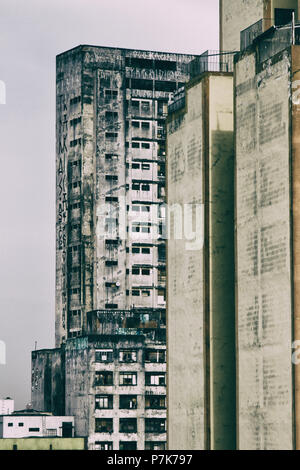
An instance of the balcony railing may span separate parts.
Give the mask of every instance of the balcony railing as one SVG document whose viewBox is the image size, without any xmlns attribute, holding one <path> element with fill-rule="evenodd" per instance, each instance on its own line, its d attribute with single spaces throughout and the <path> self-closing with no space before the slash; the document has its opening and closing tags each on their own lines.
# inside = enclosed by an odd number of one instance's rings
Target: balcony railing
<svg viewBox="0 0 300 470">
<path fill-rule="evenodd" d="M 234 56 L 236 52 L 223 52 L 208 50 L 201 55 L 197 57 L 189 64 L 190 70 L 190 74 L 191 78 L 192 78 L 206 72 L 233 72 Z"/>
</svg>

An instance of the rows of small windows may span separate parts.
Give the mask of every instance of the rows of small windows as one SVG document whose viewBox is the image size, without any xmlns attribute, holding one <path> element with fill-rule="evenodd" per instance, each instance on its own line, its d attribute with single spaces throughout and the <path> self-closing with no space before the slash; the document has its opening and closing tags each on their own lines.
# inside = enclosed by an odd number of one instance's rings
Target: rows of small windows
<svg viewBox="0 0 300 470">
<path fill-rule="evenodd" d="M 118 358 L 119 362 L 124 363 L 128 363 L 137 362 L 138 351 L 133 349 L 119 350 L 118 352 L 111 349 L 100 349 L 95 351 L 95 362 L 106 363 L 113 363 L 115 358 Z M 147 348 L 144 352 L 144 358 L 145 362 L 156 363 L 166 363 L 166 349 L 155 349 Z"/>
<path fill-rule="evenodd" d="M 166 420 L 162 418 L 145 418 L 145 433 L 166 433 Z M 119 430 L 114 432 L 127 433 L 138 433 L 137 418 L 119 418 Z M 95 418 L 95 433 L 114 433 L 113 419 L 111 418 Z"/>
<path fill-rule="evenodd" d="M 148 450 L 165 450 L 166 446 L 166 442 L 145 441 L 145 449 Z M 96 441 L 94 447 L 95 450 L 113 450 L 113 442 L 109 441 Z M 120 441 L 119 444 L 119 450 L 136 450 L 137 448 L 137 442 L 135 441 Z"/>
<path fill-rule="evenodd" d="M 155 409 L 157 410 L 162 409 L 162 410 L 166 409 L 166 396 L 162 395 L 150 395 L 145 397 L 145 409 Z M 108 409 L 113 409 L 114 399 L 114 395 L 95 395 L 95 410 Z M 119 409 L 137 409 L 138 405 L 138 395 L 119 395 Z"/>
<path fill-rule="evenodd" d="M 111 371 L 96 371 L 94 385 L 97 386 L 110 386 L 114 385 L 114 373 Z M 166 386 L 166 374 L 158 372 L 157 373 L 147 372 L 145 374 L 145 386 Z M 138 376 L 136 372 L 119 372 L 119 386 L 138 386 Z"/>
</svg>

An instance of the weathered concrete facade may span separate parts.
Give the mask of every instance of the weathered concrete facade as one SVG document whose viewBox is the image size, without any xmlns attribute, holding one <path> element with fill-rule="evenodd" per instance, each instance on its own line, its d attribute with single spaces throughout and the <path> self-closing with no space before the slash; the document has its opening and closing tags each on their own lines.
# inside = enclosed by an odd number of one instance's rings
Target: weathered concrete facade
<svg viewBox="0 0 300 470">
<path fill-rule="evenodd" d="M 145 309 L 139 313 L 128 311 L 119 312 L 100 311 L 90 312 L 88 316 L 88 335 L 67 340 L 64 348 L 65 414 L 75 416 L 75 428 L 76 436 L 88 436 L 88 449 L 95 450 L 165 449 L 166 443 L 166 359 L 165 314 L 162 309 L 162 316 L 156 315 L 152 318 Z M 37 391 L 33 396 L 33 405 L 36 406 L 35 397 L 39 397 L 39 390 L 43 388 L 44 351 L 36 351 L 33 360 L 33 368 L 35 372 L 35 387 Z"/>
<path fill-rule="evenodd" d="M 298 123 L 299 105 L 293 99 L 293 82 L 299 66 L 300 46 L 290 47 L 292 41 L 291 32 L 280 30 L 270 32 L 257 40 L 257 45 L 250 48 L 242 54 L 236 64 L 235 77 L 236 141 L 236 282 L 238 381 L 238 440 L 240 449 L 288 449 L 299 448 L 298 416 L 299 398 L 299 376 L 298 365 L 293 371 L 292 356 L 292 343 L 299 338 L 298 313 L 298 222 L 298 146 Z"/>
<path fill-rule="evenodd" d="M 300 7 L 298 0 L 220 0 L 220 50 L 227 51 L 236 51 L 240 50 L 240 33 L 244 30 L 260 20 L 264 19 L 263 26 L 264 31 L 274 24 L 276 19 L 282 24 L 279 20 L 280 18 L 280 12 L 276 11 L 278 9 L 293 9 L 295 12 L 295 18 L 298 19 L 298 11 Z"/>
<path fill-rule="evenodd" d="M 169 98 L 176 89 L 188 80 L 187 64 L 194 57 L 185 55 L 88 46 L 80 46 L 57 57 L 57 192 L 56 343 L 57 347 L 69 337 L 79 336 L 86 329 L 86 312 L 98 309 L 127 309 L 133 307 L 165 308 L 165 243 L 162 237 L 164 217 L 158 206 L 165 201 L 165 120 Z"/>
<path fill-rule="evenodd" d="M 235 327 L 234 294 L 234 205 L 233 184 L 234 180 L 233 129 L 233 78 L 231 73 L 205 73 L 194 79 L 186 86 L 185 103 L 168 117 L 167 160 L 167 199 L 169 207 L 180 211 L 186 204 L 203 206 L 203 220 L 204 245 L 196 250 L 189 248 L 186 239 L 175 239 L 176 226 L 172 227 L 167 251 L 168 271 L 167 297 L 168 403 L 168 449 L 235 449 Z"/>
<path fill-rule="evenodd" d="M 43 412 L 51 412 L 56 415 L 65 415 L 65 387 L 64 364 L 64 347 L 60 349 L 54 349 L 35 351 L 32 352 L 32 383 L 31 399 L 34 409 Z"/>
</svg>

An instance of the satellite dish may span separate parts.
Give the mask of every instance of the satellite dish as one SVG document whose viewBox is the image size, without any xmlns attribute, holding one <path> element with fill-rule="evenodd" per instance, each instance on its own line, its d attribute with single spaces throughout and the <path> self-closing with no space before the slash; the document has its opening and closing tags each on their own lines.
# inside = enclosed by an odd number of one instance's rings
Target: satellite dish
<svg viewBox="0 0 300 470">
<path fill-rule="evenodd" d="M 120 281 L 116 282 L 116 287 L 120 287 L 120 282 L 118 282 Z"/>
</svg>

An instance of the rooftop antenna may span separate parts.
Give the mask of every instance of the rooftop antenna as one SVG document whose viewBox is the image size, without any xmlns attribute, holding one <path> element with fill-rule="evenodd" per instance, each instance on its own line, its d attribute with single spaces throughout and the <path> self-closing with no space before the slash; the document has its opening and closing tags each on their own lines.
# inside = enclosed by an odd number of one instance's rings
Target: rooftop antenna
<svg viewBox="0 0 300 470">
<path fill-rule="evenodd" d="M 35 352 L 37 349 L 37 341 L 35 341 Z"/>
</svg>

